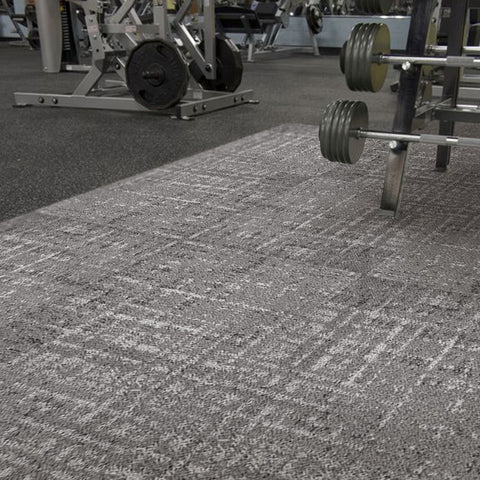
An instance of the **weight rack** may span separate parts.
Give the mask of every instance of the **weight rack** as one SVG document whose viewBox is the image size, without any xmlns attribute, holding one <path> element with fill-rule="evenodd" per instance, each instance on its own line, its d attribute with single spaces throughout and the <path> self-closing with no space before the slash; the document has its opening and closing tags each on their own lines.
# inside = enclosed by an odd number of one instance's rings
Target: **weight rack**
<svg viewBox="0 0 480 480">
<path fill-rule="evenodd" d="M 456 137 L 454 133 L 456 122 L 480 123 L 480 111 L 477 106 L 458 105 L 459 91 L 463 68 L 479 67 L 480 59 L 464 56 L 469 50 L 464 46 L 467 32 L 469 7 L 480 8 L 480 0 L 455 0 L 449 4 L 450 12 L 446 50 L 433 44 L 436 40 L 436 20 L 442 3 L 436 0 L 414 0 L 405 54 L 390 56 L 388 27 L 380 24 L 358 24 L 354 29 L 341 54 L 341 67 L 345 74 L 348 86 L 353 90 L 376 92 L 384 85 L 388 64 L 399 64 L 401 68 L 396 111 L 391 132 L 376 132 L 368 130 L 368 110 L 363 102 L 336 101 L 328 106 L 321 123 L 319 134 L 322 153 L 328 160 L 346 163 L 355 163 L 361 155 L 366 137 L 390 141 L 390 151 L 388 159 L 381 203 L 382 212 L 396 216 L 399 211 L 410 142 L 437 144 L 436 171 L 445 172 L 450 162 L 452 146 L 463 146 L 480 147 L 480 139 Z M 441 98 L 433 102 L 431 95 L 433 76 L 431 66 L 445 68 Z M 420 120 L 435 120 L 439 122 L 439 135 L 416 135 L 412 133 Z M 363 0 L 363 4 L 374 5 L 375 1 Z M 445 57 L 435 56 L 445 52 Z"/>
</svg>

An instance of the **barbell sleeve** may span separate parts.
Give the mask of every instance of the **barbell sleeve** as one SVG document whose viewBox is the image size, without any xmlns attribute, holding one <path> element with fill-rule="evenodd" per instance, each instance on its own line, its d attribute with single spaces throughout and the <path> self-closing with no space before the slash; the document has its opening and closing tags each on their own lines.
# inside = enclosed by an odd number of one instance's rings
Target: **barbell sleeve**
<svg viewBox="0 0 480 480">
<path fill-rule="evenodd" d="M 447 53 L 447 46 L 439 45 L 430 45 L 426 47 L 426 53 L 443 54 Z M 464 46 L 463 49 L 463 54 L 466 55 L 480 55 L 480 47 L 476 46 Z"/>
<path fill-rule="evenodd" d="M 428 134 L 408 134 L 391 132 L 373 131 L 358 129 L 353 129 L 350 134 L 356 138 L 362 138 L 375 139 L 389 141 L 395 141 L 409 143 L 421 143 L 448 146 L 480 147 L 480 139 L 454 136 L 447 136 Z"/>
<path fill-rule="evenodd" d="M 393 64 L 397 65 L 406 63 L 415 64 L 448 67 L 455 67 L 480 68 L 480 58 L 460 56 L 436 57 L 419 57 L 396 55 L 378 55 L 372 58 L 373 62 L 381 64 Z"/>
</svg>

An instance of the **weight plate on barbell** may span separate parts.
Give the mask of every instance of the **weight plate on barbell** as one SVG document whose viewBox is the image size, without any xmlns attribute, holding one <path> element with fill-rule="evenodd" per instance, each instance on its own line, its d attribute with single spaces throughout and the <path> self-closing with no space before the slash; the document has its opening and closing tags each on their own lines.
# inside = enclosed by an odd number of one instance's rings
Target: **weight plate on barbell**
<svg viewBox="0 0 480 480">
<path fill-rule="evenodd" d="M 323 28 L 323 14 L 321 9 L 318 4 L 314 4 L 307 6 L 305 14 L 308 26 L 312 33 L 317 34 L 321 32 Z"/>
<path fill-rule="evenodd" d="M 345 75 L 348 87 L 354 91 L 365 91 L 376 92 L 381 89 L 385 81 L 388 71 L 388 63 L 376 63 L 376 57 L 383 54 L 386 55 L 390 54 L 390 34 L 387 25 L 374 23 L 365 23 L 363 24 L 358 24 L 354 27 L 348 40 L 345 50 L 344 65 Z"/>
<path fill-rule="evenodd" d="M 389 12 L 393 4 L 393 0 L 356 0 L 355 3 L 357 9 L 365 13 L 372 14 L 381 14 L 385 15 Z"/>
<path fill-rule="evenodd" d="M 126 66 L 126 84 L 137 102 L 149 109 L 156 110 L 166 109 L 175 105 L 183 98 L 188 88 L 189 77 L 187 65 L 182 55 L 174 44 L 168 41 L 161 39 L 157 40 L 146 40 L 135 47 L 130 54 Z"/>
<path fill-rule="evenodd" d="M 228 38 L 217 35 L 215 44 L 216 52 L 216 79 L 207 79 L 194 61 L 190 62 L 189 69 L 191 74 L 200 85 L 207 90 L 211 90 L 233 92 L 238 88 L 241 82 L 243 73 L 243 65 L 240 52 L 234 43 Z M 203 43 L 199 47 L 203 52 Z"/>
<path fill-rule="evenodd" d="M 335 114 L 339 104 L 335 103 L 328 106 L 324 114 L 319 135 L 322 138 L 320 142 L 323 155 L 327 158 L 332 158 L 335 153 L 333 150 L 335 143 L 332 133 L 334 129 L 334 123 L 338 121 L 338 118 Z"/>
<path fill-rule="evenodd" d="M 388 28 L 385 24 L 384 28 L 378 24 L 371 24 L 367 34 L 365 50 L 364 51 L 364 63 L 362 64 L 369 66 L 369 70 L 365 69 L 365 78 L 364 89 L 368 91 L 377 92 L 383 87 L 388 71 L 388 64 L 379 64 L 374 62 L 373 59 L 374 55 L 390 53 L 390 36 Z M 388 39 L 384 41 L 385 33 Z"/>
<path fill-rule="evenodd" d="M 328 141 L 330 145 L 330 153 L 333 157 L 337 158 L 337 161 L 340 161 L 341 155 L 342 141 L 339 137 L 339 133 L 341 128 L 341 123 L 342 119 L 341 112 L 343 105 L 340 101 L 332 113 L 331 128 L 330 126 Z"/>
<path fill-rule="evenodd" d="M 347 42 L 345 41 L 341 49 L 340 54 L 340 69 L 343 75 L 344 73 L 345 75 L 345 53 L 347 45 Z"/>
<path fill-rule="evenodd" d="M 339 100 L 329 104 L 324 113 L 321 122 L 319 132 L 319 136 L 321 151 L 323 156 L 331 161 L 338 161 L 338 142 L 335 135 L 332 134 L 333 131 L 336 131 L 339 118 L 337 111 L 343 102 Z"/>
<path fill-rule="evenodd" d="M 358 42 L 357 69 L 358 77 L 360 84 L 359 88 L 362 90 L 370 90 L 369 86 L 370 84 L 370 70 L 368 69 L 371 47 L 373 33 L 376 27 L 376 24 L 368 24 L 365 29 L 360 29 L 358 33 Z"/>
<path fill-rule="evenodd" d="M 360 158 L 364 148 L 365 142 L 365 138 L 357 138 L 352 132 L 359 129 L 365 130 L 368 129 L 368 110 L 365 102 L 355 101 L 346 101 L 338 100 L 328 105 L 322 119 L 319 131 L 319 138 L 322 155 L 330 161 L 351 164 L 355 164 Z"/>
<path fill-rule="evenodd" d="M 340 161 L 343 163 L 352 163 L 350 156 L 350 132 L 351 116 L 353 108 L 355 104 L 354 102 L 350 102 L 345 104 L 339 114 L 342 119 L 339 123 L 338 138 L 341 146 L 340 155 Z"/>
</svg>

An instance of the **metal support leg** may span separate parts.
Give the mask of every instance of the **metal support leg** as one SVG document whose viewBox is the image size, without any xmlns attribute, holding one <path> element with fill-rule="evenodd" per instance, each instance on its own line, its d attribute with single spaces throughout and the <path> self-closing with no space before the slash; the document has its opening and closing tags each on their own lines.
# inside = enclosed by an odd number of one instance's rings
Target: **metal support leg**
<svg viewBox="0 0 480 480">
<path fill-rule="evenodd" d="M 319 50 L 318 43 L 315 35 L 309 28 L 309 32 L 311 40 L 314 56 L 318 56 L 320 55 Z"/>
<path fill-rule="evenodd" d="M 43 70 L 49 73 L 60 73 L 62 56 L 62 29 L 60 5 L 59 0 L 36 0 L 36 10 L 40 41 Z"/>
<path fill-rule="evenodd" d="M 397 108 L 392 131 L 398 133 L 410 133 L 415 115 L 415 107 L 422 69 L 418 66 L 413 66 L 410 70 L 401 72 L 399 91 L 397 101 Z M 408 153 L 408 145 L 401 145 L 399 150 L 391 151 L 387 164 L 387 168 L 381 204 L 381 209 L 392 214 L 397 214 L 400 204 L 403 183 Z M 437 0 L 416 0 L 413 5 L 412 18 L 407 41 L 406 55 L 420 56 L 424 54 L 428 31 L 436 1 Z"/>
<path fill-rule="evenodd" d="M 451 15 L 449 19 L 447 56 L 458 55 L 462 55 L 465 40 L 468 15 L 468 0 L 455 0 L 455 7 L 451 7 Z M 455 67 L 445 68 L 445 76 L 442 99 L 446 99 L 451 98 L 451 107 L 455 107 L 457 104 L 462 69 Z M 450 161 L 451 150 L 451 146 L 439 146 L 437 150 L 436 169 L 439 171 L 445 171 Z M 440 121 L 439 134 L 450 136 L 454 134 L 455 121 Z"/>
<path fill-rule="evenodd" d="M 247 43 L 248 47 L 247 60 L 249 62 L 254 62 L 253 57 L 255 46 L 255 39 L 253 35 L 254 34 L 251 34 L 247 36 Z"/>
</svg>

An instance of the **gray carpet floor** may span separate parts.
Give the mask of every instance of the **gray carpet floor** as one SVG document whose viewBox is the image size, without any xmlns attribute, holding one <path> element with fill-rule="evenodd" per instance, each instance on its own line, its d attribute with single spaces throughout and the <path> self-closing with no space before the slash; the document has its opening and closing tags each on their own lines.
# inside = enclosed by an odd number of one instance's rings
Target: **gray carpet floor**
<svg viewBox="0 0 480 480">
<path fill-rule="evenodd" d="M 434 173 L 434 150 L 424 146 L 412 149 L 402 215 L 397 221 L 380 215 L 378 208 L 383 180 L 385 146 L 368 142 L 364 160 L 354 166 L 335 165 L 321 158 L 314 126 L 288 124 L 247 137 L 61 202 L 0 224 L 0 479 L 25 479 L 476 479 L 480 477 L 480 251 L 480 172 L 476 151 L 457 149 L 448 174 Z"/>
</svg>

